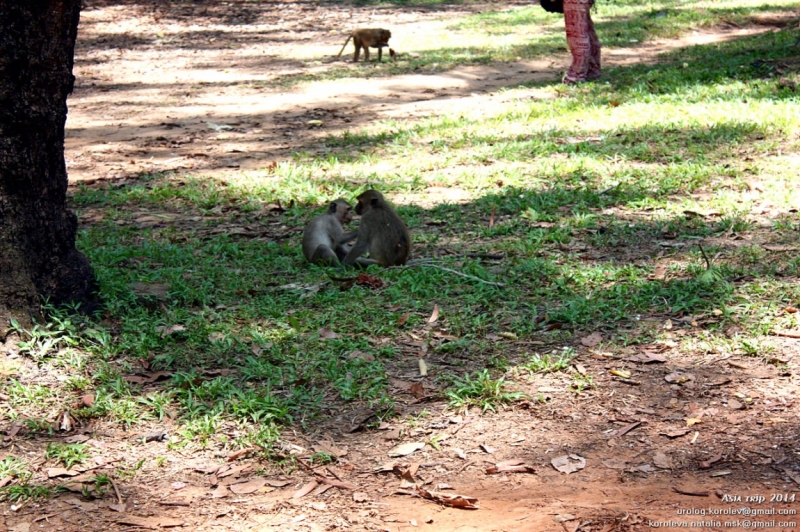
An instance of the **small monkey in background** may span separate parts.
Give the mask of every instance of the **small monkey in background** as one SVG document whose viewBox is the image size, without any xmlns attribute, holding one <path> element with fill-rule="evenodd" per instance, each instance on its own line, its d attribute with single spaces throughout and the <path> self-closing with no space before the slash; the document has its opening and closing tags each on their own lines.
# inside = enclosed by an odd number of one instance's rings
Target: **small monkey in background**
<svg viewBox="0 0 800 532">
<path fill-rule="evenodd" d="M 343 225 L 348 223 L 352 220 L 351 207 L 349 203 L 342 199 L 338 199 L 330 203 L 326 212 L 312 219 L 305 227 L 302 242 L 303 253 L 309 262 L 321 265 L 337 265 L 348 253 L 350 248 L 345 244 L 356 237 L 357 232 L 344 234 Z"/>
<path fill-rule="evenodd" d="M 410 256 L 411 238 L 408 230 L 399 216 L 389 203 L 385 200 L 381 193 L 375 190 L 367 190 L 358 196 L 358 203 L 354 211 L 361 216 L 356 242 L 341 262 L 349 266 L 357 262 L 361 264 L 378 264 L 382 266 L 392 266 L 404 264 Z M 369 259 L 360 259 L 361 254 L 369 251 Z"/>
<path fill-rule="evenodd" d="M 369 61 L 369 47 L 378 48 L 378 62 L 382 61 L 382 47 L 389 47 L 388 42 L 391 37 L 391 31 L 384 29 L 372 28 L 374 29 L 358 29 L 353 31 L 348 37 L 336 58 L 338 59 L 342 54 L 346 46 L 352 37 L 355 48 L 353 62 L 357 62 L 359 58 L 361 49 L 363 48 L 365 61 Z M 390 47 L 389 51 L 391 59 L 394 60 L 395 54 Z"/>
</svg>

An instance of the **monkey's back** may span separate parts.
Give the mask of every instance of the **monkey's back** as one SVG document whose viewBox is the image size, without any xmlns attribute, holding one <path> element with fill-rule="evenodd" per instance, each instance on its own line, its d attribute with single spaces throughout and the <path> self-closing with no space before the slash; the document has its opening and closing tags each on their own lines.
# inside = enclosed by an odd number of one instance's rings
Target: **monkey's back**
<svg viewBox="0 0 800 532">
<path fill-rule="evenodd" d="M 388 219 L 383 224 L 385 238 L 379 239 L 373 239 L 369 251 L 370 258 L 375 260 L 383 266 L 390 266 L 403 265 L 410 258 L 411 250 L 411 240 L 410 233 L 400 217 L 393 211 L 380 209 L 380 213 Z"/>
<path fill-rule="evenodd" d="M 321 244 L 332 248 L 343 235 L 343 229 L 341 224 L 336 217 L 326 213 L 313 218 L 306 226 L 303 233 L 302 246 L 305 255 L 308 260 L 312 260 L 317 249 Z"/>
</svg>

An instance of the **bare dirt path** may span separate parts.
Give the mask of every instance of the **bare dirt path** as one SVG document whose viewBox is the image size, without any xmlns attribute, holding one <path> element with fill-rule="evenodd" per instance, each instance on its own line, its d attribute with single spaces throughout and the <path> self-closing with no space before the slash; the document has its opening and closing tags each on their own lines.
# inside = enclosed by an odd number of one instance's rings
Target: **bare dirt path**
<svg viewBox="0 0 800 532">
<path fill-rule="evenodd" d="M 285 434 L 285 452 L 302 454 L 322 449 L 339 457 L 335 465 L 281 475 L 256 476 L 265 465 L 246 456 L 231 461 L 232 469 L 208 469 L 232 454 L 207 451 L 188 453 L 168 449 L 165 442 L 136 443 L 134 436 L 170 429 L 164 426 L 138 427 L 136 435 L 111 427 L 89 427 L 86 438 L 102 458 L 87 475 L 114 471 L 116 460 L 144 459 L 133 481 L 121 481 L 107 496 L 91 501 L 79 490 L 12 510 L 4 504 L 0 530 L 108 531 L 177 527 L 194 531 L 421 530 L 442 531 L 638 531 L 692 524 L 691 530 L 746 530 L 744 508 L 792 512 L 798 504 L 780 499 L 797 491 L 797 386 L 773 367 L 715 352 L 697 360 L 668 343 L 631 349 L 630 356 L 640 356 L 636 381 L 616 381 L 604 354 L 583 347 L 580 360 L 589 374 L 599 375 L 598 392 L 575 395 L 562 375 L 520 377 L 524 392 L 541 399 L 497 414 L 458 416 L 443 412 L 440 404 L 415 397 L 403 380 L 392 381 L 403 418 L 418 421 L 384 424 L 379 430 L 357 431 L 374 412 L 343 412 L 313 434 Z M 146 172 L 174 170 L 210 175 L 263 167 L 300 149 L 314 153 L 325 134 L 364 127 L 382 118 L 413 118 L 460 109 L 483 108 L 512 97 L 554 97 L 551 89 L 502 90 L 533 79 L 557 81 L 568 60 L 566 54 L 546 60 L 458 68 L 452 71 L 318 82 L 281 88 L 281 79 L 338 66 L 327 59 L 339 50 L 341 26 L 390 25 L 400 43 L 446 25 L 448 20 L 481 6 L 434 11 L 321 6 L 303 2 L 233 2 L 211 5 L 92 1 L 82 18 L 76 61 L 77 88 L 70 99 L 66 154 L 72 183 L 116 179 Z M 769 28 L 720 28 L 628 49 L 605 50 L 606 65 L 654 61 L 661 52 L 686 45 L 733 38 Z M 794 515 L 765 515 L 751 520 L 776 523 L 769 530 L 793 530 Z M 401 443 L 427 443 L 425 447 L 406 457 L 390 458 L 387 451 Z M 564 457 L 583 467 L 568 476 L 554 469 L 553 458 Z M 465 505 L 476 499 L 479 510 L 442 506 L 441 496 Z M 439 495 L 437 503 L 412 488 L 414 482 Z M 794 355 L 798 347 L 788 338 L 779 352 Z M 735 497 L 766 497 L 753 503 Z M 322 126 L 308 127 L 308 120 L 322 120 Z M 295 497 L 310 485 L 311 494 Z M 676 324 L 676 336 L 688 324 Z M 232 440 L 236 427 L 226 428 Z"/>
<path fill-rule="evenodd" d="M 329 134 L 361 129 L 376 120 L 388 118 L 411 119 L 463 109 L 488 108 L 496 101 L 516 97 L 553 97 L 554 92 L 540 89 L 497 94 L 497 90 L 534 80 L 557 81 L 569 62 L 567 54 L 543 60 L 461 67 L 450 71 L 388 76 L 387 67 L 360 66 L 364 69 L 378 69 L 378 76 L 367 79 L 354 78 L 298 84 L 285 89 L 275 85 L 300 74 L 340 67 L 347 63 L 331 61 L 344 37 L 331 31 L 361 25 L 384 25 L 393 28 L 393 45 L 402 52 L 402 43 L 433 31 L 446 34 L 445 25 L 466 12 L 450 5 L 446 11 L 376 10 L 314 4 L 284 2 L 160 8 L 134 3 L 93 7 L 83 12 L 75 64 L 76 88 L 69 100 L 66 153 L 71 182 L 124 177 L 146 172 L 180 170 L 219 175 L 231 169 L 257 169 L 288 158 L 292 151 L 322 152 L 319 140 Z M 673 41 L 657 41 L 632 49 L 605 50 L 604 61 L 608 66 L 650 61 L 671 48 L 732 38 L 767 29 L 763 27 L 731 28 L 693 34 Z"/>
</svg>

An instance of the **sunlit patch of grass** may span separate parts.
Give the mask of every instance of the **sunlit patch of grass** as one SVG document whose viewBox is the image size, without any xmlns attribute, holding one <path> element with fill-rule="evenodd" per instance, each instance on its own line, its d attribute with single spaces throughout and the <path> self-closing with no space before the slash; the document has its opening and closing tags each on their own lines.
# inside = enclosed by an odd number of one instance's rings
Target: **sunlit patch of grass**
<svg viewBox="0 0 800 532">
<path fill-rule="evenodd" d="M 505 390 L 505 381 L 503 377 L 492 379 L 487 369 L 475 374 L 466 374 L 462 377 L 453 377 L 450 388 L 446 392 L 450 407 L 456 409 L 465 409 L 475 405 L 484 413 L 488 411 L 496 412 L 501 405 L 512 403 L 526 397 L 522 392 Z"/>
<path fill-rule="evenodd" d="M 572 360 L 576 355 L 574 349 L 568 348 L 557 354 L 540 354 L 536 353 L 530 356 L 530 358 L 519 366 L 535 373 L 547 373 L 561 371 L 569 367 Z"/>
<path fill-rule="evenodd" d="M 438 28 L 410 37 L 395 31 L 393 46 L 401 51 L 397 62 L 379 64 L 341 65 L 320 69 L 319 62 L 309 57 L 306 71 L 278 77 L 271 81 L 258 83 L 289 88 L 299 83 L 337 79 L 383 77 L 402 74 L 444 72 L 463 65 L 483 65 L 500 62 L 540 59 L 567 52 L 562 15 L 547 13 L 537 5 L 499 9 L 462 17 L 455 21 L 443 21 Z M 668 0 L 655 0 L 644 3 L 634 0 L 619 0 L 612 2 L 598 2 L 592 14 L 600 41 L 604 47 L 631 47 L 657 38 L 675 38 L 692 31 L 722 24 L 744 26 L 760 15 L 785 12 L 797 6 L 794 0 L 784 0 L 759 5 L 743 0 L 721 3 L 713 0 L 676 2 Z M 413 5 L 403 2 L 386 2 L 399 6 Z"/>
<path fill-rule="evenodd" d="M 45 458 L 54 460 L 63 464 L 66 469 L 70 469 L 75 465 L 81 465 L 88 457 L 88 450 L 86 445 L 78 443 L 74 444 L 58 443 L 50 443 L 45 454 Z"/>
</svg>

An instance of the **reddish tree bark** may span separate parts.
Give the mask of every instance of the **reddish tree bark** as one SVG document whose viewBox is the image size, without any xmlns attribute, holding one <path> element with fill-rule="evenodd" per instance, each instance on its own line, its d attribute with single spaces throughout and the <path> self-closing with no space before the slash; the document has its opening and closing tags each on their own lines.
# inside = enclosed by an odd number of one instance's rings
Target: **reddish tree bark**
<svg viewBox="0 0 800 532">
<path fill-rule="evenodd" d="M 0 0 L 0 339 L 4 336 L 10 317 L 16 317 L 25 323 L 37 313 L 44 296 L 54 303 L 75 302 L 90 310 L 97 305 L 94 273 L 87 259 L 74 247 L 78 219 L 66 206 L 67 176 L 64 158 L 64 135 L 67 110 L 66 99 L 75 84 L 72 73 L 74 50 L 82 0 Z"/>
</svg>

